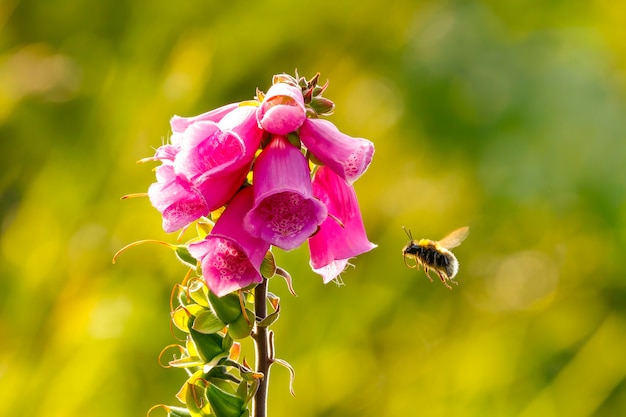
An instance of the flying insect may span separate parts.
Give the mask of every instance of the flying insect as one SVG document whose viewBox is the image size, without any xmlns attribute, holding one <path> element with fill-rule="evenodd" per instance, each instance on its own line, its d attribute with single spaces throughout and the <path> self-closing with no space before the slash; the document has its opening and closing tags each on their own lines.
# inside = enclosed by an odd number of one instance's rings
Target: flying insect
<svg viewBox="0 0 626 417">
<path fill-rule="evenodd" d="M 459 246 L 469 233 L 469 226 L 464 226 L 453 231 L 441 240 L 437 241 L 426 239 L 413 239 L 411 232 L 403 227 L 410 241 L 402 250 L 405 265 L 411 268 L 415 268 L 419 269 L 420 264 L 424 268 L 425 274 L 432 283 L 433 280 L 429 273 L 430 270 L 435 271 L 438 275 L 442 282 L 447 288 L 452 289 L 449 282 L 459 285 L 453 279 L 458 272 L 459 268 L 458 260 L 450 250 L 455 247 Z M 407 261 L 407 257 L 415 262 L 412 266 Z"/>
</svg>

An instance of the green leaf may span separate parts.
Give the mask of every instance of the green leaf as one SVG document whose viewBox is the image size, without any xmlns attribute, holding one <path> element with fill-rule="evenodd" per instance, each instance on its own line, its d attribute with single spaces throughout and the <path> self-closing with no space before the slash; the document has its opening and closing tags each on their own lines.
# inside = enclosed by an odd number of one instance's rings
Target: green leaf
<svg viewBox="0 0 626 417">
<path fill-rule="evenodd" d="M 195 269 L 198 265 L 198 261 L 190 254 L 186 245 L 175 245 L 175 253 L 177 257 L 182 263 L 191 268 Z"/>
<path fill-rule="evenodd" d="M 210 291 L 208 295 L 211 304 L 218 318 L 225 323 L 230 323 L 236 320 L 242 313 L 239 297 L 233 293 L 228 294 L 220 298 Z"/>
<path fill-rule="evenodd" d="M 207 396 L 216 417 L 240 417 L 244 411 L 244 400 L 237 396 L 226 392 L 211 383 L 207 390 Z"/>
<path fill-rule="evenodd" d="M 194 321 L 192 327 L 197 332 L 205 334 L 211 334 L 216 333 L 225 328 L 226 324 L 217 318 L 214 313 L 210 310 L 205 310 L 199 314 Z"/>
</svg>

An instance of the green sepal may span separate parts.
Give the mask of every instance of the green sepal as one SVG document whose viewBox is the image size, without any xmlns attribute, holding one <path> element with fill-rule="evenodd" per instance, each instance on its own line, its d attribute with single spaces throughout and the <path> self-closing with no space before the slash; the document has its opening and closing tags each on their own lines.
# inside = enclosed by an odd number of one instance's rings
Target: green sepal
<svg viewBox="0 0 626 417">
<path fill-rule="evenodd" d="M 307 159 L 314 164 L 318 166 L 323 166 L 324 164 L 309 150 L 307 150 L 306 155 Z"/>
<path fill-rule="evenodd" d="M 227 371 L 227 367 L 223 365 L 229 362 L 228 358 L 227 360 L 223 361 L 221 365 L 216 366 L 210 369 L 206 374 L 207 379 L 214 382 L 219 380 L 224 381 L 228 381 L 233 382 L 239 384 L 240 380 L 236 376 L 232 374 Z"/>
<path fill-rule="evenodd" d="M 232 293 L 226 295 L 220 298 L 213 293 L 209 291 L 208 297 L 215 313 L 218 318 L 225 323 L 230 323 L 236 320 L 242 313 L 239 298 L 236 294 Z"/>
<path fill-rule="evenodd" d="M 233 345 L 234 341 L 232 337 L 227 333 L 225 334 L 222 341 L 222 349 L 227 352 L 229 352 Z"/>
<path fill-rule="evenodd" d="M 195 316 L 206 310 L 205 308 L 196 304 L 191 304 L 184 306 L 179 306 L 171 313 L 172 321 L 177 328 L 185 332 L 188 332 L 189 322 Z"/>
<path fill-rule="evenodd" d="M 332 101 L 323 97 L 313 97 L 309 105 L 319 115 L 331 115 L 334 111 L 335 106 Z"/>
<path fill-rule="evenodd" d="M 206 334 L 198 332 L 191 327 L 189 333 L 200 356 L 205 363 L 215 364 L 221 358 L 228 356 L 228 349 L 223 349 L 223 341 L 224 337 L 218 334 Z"/>
<path fill-rule="evenodd" d="M 181 368 L 200 367 L 204 365 L 204 362 L 202 358 L 198 356 L 187 356 L 182 358 L 173 360 L 167 363 L 171 366 L 177 368 Z"/>
<path fill-rule="evenodd" d="M 206 394 L 212 409 L 212 410 L 216 417 L 241 417 L 244 411 L 244 400 L 239 397 L 239 396 L 228 393 L 219 388 L 216 385 L 212 384 L 208 388 Z"/>
<path fill-rule="evenodd" d="M 186 245 L 174 245 L 175 253 L 177 257 L 182 263 L 191 268 L 195 269 L 198 265 L 198 261 L 190 254 Z"/>
<path fill-rule="evenodd" d="M 272 252 L 268 250 L 265 255 L 260 268 L 260 272 L 263 277 L 267 279 L 271 278 L 275 275 L 277 266 L 275 260 L 274 256 Z"/>
<path fill-rule="evenodd" d="M 236 340 L 248 337 L 251 333 L 253 327 L 254 319 L 254 313 L 248 309 L 246 309 L 246 313 L 247 317 L 242 314 L 239 318 L 228 325 L 228 333 L 232 338 Z"/>
<path fill-rule="evenodd" d="M 279 317 L 280 309 L 279 298 L 272 294 L 268 292 L 268 298 L 272 304 L 272 306 L 276 309 L 256 324 L 259 327 L 268 327 L 276 321 Z"/>
<path fill-rule="evenodd" d="M 259 327 L 268 327 L 276 321 L 279 317 L 279 309 L 277 309 L 277 310 L 271 313 L 264 318 L 264 319 L 257 323 L 258 328 Z"/>
<path fill-rule="evenodd" d="M 208 298 L 208 294 L 209 290 L 203 280 L 197 279 L 189 281 L 191 282 L 188 285 L 188 292 L 191 299 L 198 304 L 206 308 L 210 308 L 210 303 Z"/>
<path fill-rule="evenodd" d="M 213 222 L 207 219 L 206 220 L 202 220 L 197 222 L 196 225 L 196 229 L 199 237 L 203 239 L 204 238 L 209 234 L 214 226 Z"/>
<path fill-rule="evenodd" d="M 168 417 L 191 417 L 193 416 L 191 412 L 188 409 L 180 407 L 171 406 L 167 406 L 164 408 L 168 411 L 167 412 Z"/>
<path fill-rule="evenodd" d="M 290 143 L 299 149 L 301 148 L 301 142 L 300 138 L 298 134 L 294 132 L 292 132 L 287 134 L 287 138 Z"/>
<path fill-rule="evenodd" d="M 197 383 L 203 379 L 203 375 L 202 371 L 198 371 L 192 375 L 183 386 L 177 395 L 178 398 L 183 400 L 192 417 L 207 417 L 211 415 L 211 409 L 206 397 L 207 390 L 204 382 Z"/>
<path fill-rule="evenodd" d="M 244 380 L 242 380 L 239 384 L 236 391 L 237 396 L 245 400 L 248 396 L 248 383 Z"/>
<path fill-rule="evenodd" d="M 207 309 L 198 314 L 195 319 L 192 326 L 193 330 L 205 334 L 211 334 L 216 333 L 220 331 L 226 327 L 226 324 L 217 318 L 215 314 L 211 310 Z"/>
</svg>

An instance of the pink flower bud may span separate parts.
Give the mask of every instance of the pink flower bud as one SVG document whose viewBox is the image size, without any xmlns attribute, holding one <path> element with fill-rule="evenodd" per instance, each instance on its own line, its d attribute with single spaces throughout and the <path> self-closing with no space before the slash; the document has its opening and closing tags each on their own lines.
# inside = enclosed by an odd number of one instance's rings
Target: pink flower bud
<svg viewBox="0 0 626 417">
<path fill-rule="evenodd" d="M 265 130 L 273 134 L 280 135 L 285 135 L 298 129 L 306 119 L 306 112 L 302 90 L 298 87 L 284 83 L 276 83 L 269 89 L 257 111 L 257 119 L 260 126 Z"/>
</svg>

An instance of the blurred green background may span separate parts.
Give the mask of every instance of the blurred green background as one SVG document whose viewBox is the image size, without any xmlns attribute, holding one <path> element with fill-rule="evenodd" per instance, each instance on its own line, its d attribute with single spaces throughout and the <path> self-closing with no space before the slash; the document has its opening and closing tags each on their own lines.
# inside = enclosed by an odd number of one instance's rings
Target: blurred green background
<svg viewBox="0 0 626 417">
<path fill-rule="evenodd" d="M 626 414 L 626 149 L 626 4 L 612 1 L 325 1 L 113 1 L 109 2 L 6 0 L 0 3 L 0 220 L 0 416 L 141 416 L 155 403 L 177 404 L 173 396 L 186 377 L 182 371 L 161 369 L 156 358 L 163 347 L 176 342 L 169 329 L 169 295 L 186 271 L 162 246 L 141 246 L 124 253 L 113 266 L 111 256 L 125 244 L 142 239 L 176 240 L 160 230 L 160 217 L 145 198 L 120 201 L 120 195 L 145 191 L 153 179 L 152 164 L 134 164 L 167 140 L 171 115 L 194 115 L 226 103 L 252 98 L 256 87 L 266 91 L 274 73 L 289 72 L 331 80 L 327 95 L 338 107 L 331 119 L 344 133 L 371 139 L 376 145 L 375 161 L 356 186 L 369 236 L 380 247 L 358 259 L 343 276 L 346 286 L 326 285 L 308 267 L 308 249 L 277 254 L 280 264 L 292 273 L 298 298 L 291 297 L 282 281 L 272 281 L 270 289 L 282 298 L 282 318 L 275 324 L 277 355 L 296 367 L 295 398 L 288 394 L 288 371 L 273 367 L 269 405 L 270 416 L 614 416 Z M 440 238 L 458 226 L 471 225 L 470 237 L 455 252 L 460 262 L 459 285 L 451 291 L 403 265 L 401 251 L 406 242 L 403 224 L 417 237 Z"/>
</svg>

